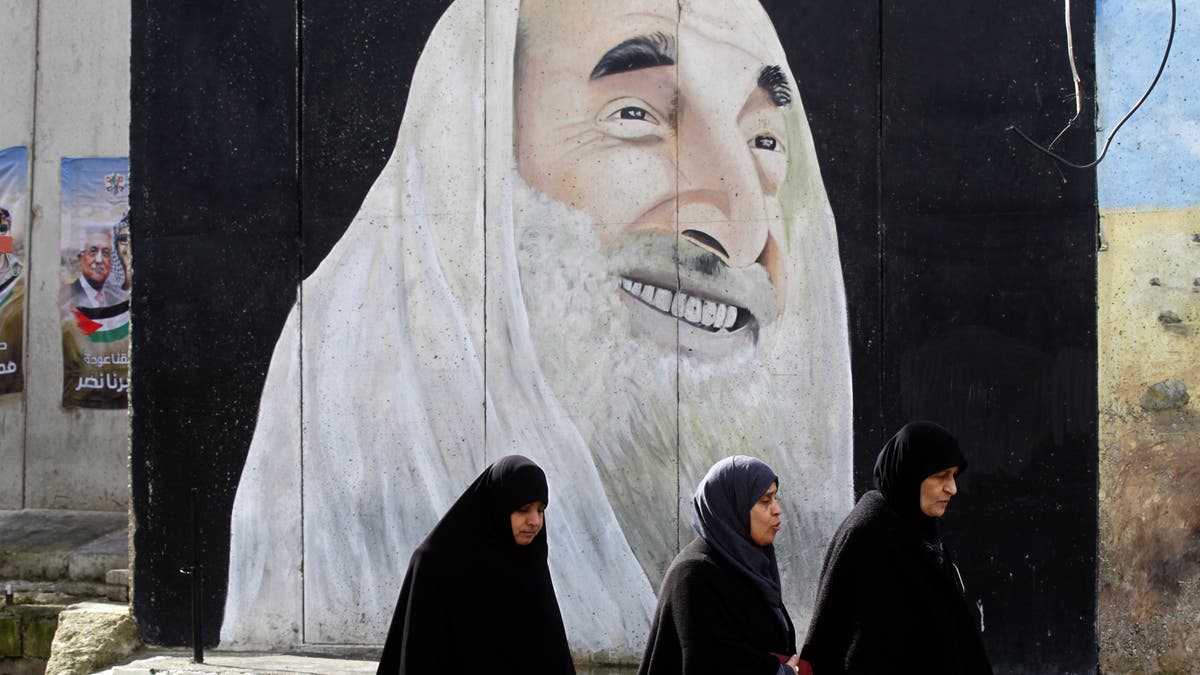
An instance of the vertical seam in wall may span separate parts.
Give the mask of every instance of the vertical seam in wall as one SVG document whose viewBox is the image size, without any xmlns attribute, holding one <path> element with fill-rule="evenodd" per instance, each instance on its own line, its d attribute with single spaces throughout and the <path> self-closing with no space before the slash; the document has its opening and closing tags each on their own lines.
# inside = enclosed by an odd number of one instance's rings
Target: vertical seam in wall
<svg viewBox="0 0 1200 675">
<path fill-rule="evenodd" d="M 25 233 L 27 248 L 26 259 L 28 263 L 32 263 L 34 250 L 33 238 L 35 181 L 36 174 L 37 138 L 40 69 L 41 12 L 42 4 L 39 0 L 34 15 L 34 70 L 32 116 L 32 123 L 26 169 L 27 181 L 27 213 Z M 30 344 L 30 309 L 33 286 L 31 282 L 34 268 L 32 264 L 28 264 L 25 282 L 26 290 L 24 300 L 22 338 L 24 342 L 22 349 L 22 372 L 24 393 L 21 407 L 22 433 L 20 488 L 20 506 L 23 510 L 28 507 L 27 501 L 28 495 L 27 484 L 30 427 L 28 418 L 29 410 L 28 393 L 30 384 L 27 365 L 31 358 L 31 350 L 24 346 Z"/>
<path fill-rule="evenodd" d="M 487 336 L 489 324 L 488 320 L 489 276 L 488 272 L 489 254 L 488 248 L 489 234 L 488 188 L 489 184 L 487 159 L 488 155 L 489 133 L 488 115 L 489 111 L 488 86 L 488 56 L 489 18 L 488 9 L 491 3 L 484 3 L 483 12 L 483 27 L 481 59 L 483 106 L 482 190 L 483 238 L 482 252 L 483 258 L 482 319 L 483 323 L 482 368 L 482 399 L 481 404 L 483 409 L 482 432 L 482 463 L 480 469 L 488 464 L 488 378 L 489 374 L 488 363 L 489 341 Z M 515 127 L 515 113 L 512 117 Z"/>
<path fill-rule="evenodd" d="M 877 268 L 878 289 L 877 304 L 878 317 L 876 330 L 880 331 L 877 337 L 879 347 L 877 364 L 876 405 L 878 418 L 876 422 L 879 432 L 883 432 L 885 414 L 883 397 L 887 343 L 883 330 L 887 323 L 884 319 L 886 304 L 885 245 L 886 225 L 884 217 L 884 167 L 883 163 L 884 145 L 884 35 L 885 13 L 883 0 L 879 0 L 877 7 L 878 34 L 877 39 L 877 131 L 876 170 Z"/>
<path fill-rule="evenodd" d="M 678 108 L 681 62 L 680 47 L 682 0 L 677 0 L 677 9 L 675 39 L 676 43 L 675 98 L 675 175 L 675 224 L 676 293 L 681 289 L 681 277 L 679 269 L 679 252 L 681 225 L 679 217 L 679 186 L 680 172 L 679 165 L 680 146 L 679 121 L 681 112 Z M 682 513 L 680 507 L 683 491 L 681 482 L 682 442 L 682 431 L 680 422 L 682 401 L 681 391 L 680 321 L 675 322 L 675 335 L 676 369 L 675 376 L 676 398 L 676 437 L 675 462 L 676 496 L 675 502 L 676 538 L 676 551 L 681 550 Z"/>
<path fill-rule="evenodd" d="M 305 254 L 304 243 L 304 197 L 303 178 L 304 158 L 303 151 L 304 93 L 303 0 L 296 0 L 295 11 L 296 80 L 295 85 L 295 147 L 296 221 L 298 246 L 297 267 L 297 281 L 298 353 L 300 379 L 299 390 L 300 434 L 299 454 L 300 488 L 299 492 L 300 522 L 300 577 L 301 581 L 300 618 L 301 644 L 306 643 L 306 619 L 305 534 L 304 483 L 305 449 L 304 351 L 303 288 Z"/>
</svg>

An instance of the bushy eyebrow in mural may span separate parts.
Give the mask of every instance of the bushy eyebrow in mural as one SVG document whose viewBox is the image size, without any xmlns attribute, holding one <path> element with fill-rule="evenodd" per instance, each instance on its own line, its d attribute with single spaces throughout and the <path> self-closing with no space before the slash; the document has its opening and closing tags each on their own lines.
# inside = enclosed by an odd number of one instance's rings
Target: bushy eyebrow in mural
<svg viewBox="0 0 1200 675">
<path fill-rule="evenodd" d="M 637 659 L 655 606 L 654 591 L 689 527 L 677 519 L 680 503 L 714 460 L 743 451 L 760 456 L 794 487 L 787 550 L 778 551 L 793 616 L 806 623 L 825 542 L 851 504 L 850 381 L 844 300 L 834 227 L 804 114 L 774 28 L 756 1 L 489 2 L 459 0 L 443 17 L 422 52 L 394 153 L 338 245 L 308 281 L 276 348 L 234 510 L 223 642 L 244 647 L 315 643 L 380 643 L 408 557 L 422 537 L 491 457 L 519 451 L 541 464 L 556 492 L 556 537 L 549 556 L 572 649 Z"/>
</svg>

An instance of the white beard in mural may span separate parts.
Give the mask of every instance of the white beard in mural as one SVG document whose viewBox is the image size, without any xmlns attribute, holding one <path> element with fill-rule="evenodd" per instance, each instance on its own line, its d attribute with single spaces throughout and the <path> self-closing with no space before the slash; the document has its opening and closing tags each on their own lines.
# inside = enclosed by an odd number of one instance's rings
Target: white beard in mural
<svg viewBox="0 0 1200 675">
<path fill-rule="evenodd" d="M 524 301 L 542 373 L 591 450 L 612 506 L 638 559 L 656 589 L 679 543 L 688 541 L 690 490 L 714 461 L 734 453 L 748 453 L 778 462 L 786 449 L 784 434 L 767 435 L 792 399 L 774 391 L 769 373 L 754 365 L 757 343 L 778 340 L 774 292 L 763 268 L 735 270 L 686 241 L 651 233 L 636 235 L 615 246 L 603 249 L 589 216 L 546 197 L 514 176 L 517 254 Z M 738 305 L 710 302 L 706 311 L 701 295 L 676 292 L 680 287 L 737 289 Z M 679 330 L 695 331 L 694 340 L 713 339 L 706 356 L 689 355 L 677 336 Z M 679 460 L 681 520 L 677 531 L 675 483 Z M 629 270 L 642 270 L 636 278 L 661 278 L 658 286 L 631 279 Z M 661 324 L 635 327 L 633 312 L 643 312 L 645 321 Z"/>
<path fill-rule="evenodd" d="M 759 456 L 779 474 L 785 526 L 776 543 L 786 603 L 799 628 L 806 624 L 826 543 L 851 504 L 850 377 L 844 298 L 834 227 L 807 123 L 773 27 L 757 2 L 714 0 L 576 3 L 457 0 L 443 17 L 421 53 L 394 152 L 348 229 L 303 288 L 276 346 L 231 518 L 230 568 L 221 643 L 236 648 L 382 643 L 410 554 L 482 468 L 506 453 L 524 453 L 544 468 L 551 492 L 547 518 L 550 566 L 573 651 L 626 661 L 640 655 L 655 605 L 654 592 L 674 554 L 692 538 L 689 497 L 710 464 L 733 453 Z"/>
</svg>

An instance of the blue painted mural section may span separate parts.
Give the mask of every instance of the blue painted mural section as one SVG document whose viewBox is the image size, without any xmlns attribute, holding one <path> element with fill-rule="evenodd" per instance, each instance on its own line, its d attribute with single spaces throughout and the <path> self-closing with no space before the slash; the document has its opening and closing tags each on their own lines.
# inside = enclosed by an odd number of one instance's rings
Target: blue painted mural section
<svg viewBox="0 0 1200 675">
<path fill-rule="evenodd" d="M 1157 86 L 1137 113 L 1123 126 L 1112 143 L 1108 156 L 1097 168 L 1100 208 L 1182 208 L 1200 203 L 1200 108 L 1197 98 L 1200 87 L 1200 6 L 1192 0 L 1178 2 L 1177 28 L 1170 59 Z M 1169 0 L 1097 0 L 1096 63 L 1100 126 L 1097 137 L 1097 147 L 1146 89 L 1160 65 L 1170 28 L 1171 4 Z"/>
</svg>

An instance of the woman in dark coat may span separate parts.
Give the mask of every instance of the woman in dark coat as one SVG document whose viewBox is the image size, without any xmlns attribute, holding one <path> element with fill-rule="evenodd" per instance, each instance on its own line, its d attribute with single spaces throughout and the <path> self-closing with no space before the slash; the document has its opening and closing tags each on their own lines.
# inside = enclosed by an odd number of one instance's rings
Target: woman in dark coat
<svg viewBox="0 0 1200 675">
<path fill-rule="evenodd" d="M 693 496 L 693 526 L 699 535 L 676 556 L 663 581 L 649 637 L 638 675 L 793 675 L 799 671 L 794 628 L 783 604 L 773 541 L 781 526 L 781 510 L 776 499 L 779 479 L 765 463 L 751 457 L 737 456 L 721 460 L 710 469 Z"/>
<path fill-rule="evenodd" d="M 543 524 L 543 513 L 549 498 L 545 472 L 525 456 L 505 456 L 483 471 L 415 550 L 405 576 L 378 670 L 378 674 L 433 675 L 472 671 L 513 675 L 574 675 L 574 669 L 547 563 L 547 536 Z"/>
<path fill-rule="evenodd" d="M 894 673 L 909 670 L 931 675 L 972 675 L 992 673 L 977 628 L 978 616 L 964 599 L 965 588 L 952 554 L 939 537 L 938 522 L 957 489 L 955 480 L 968 466 L 956 440 L 942 427 L 931 422 L 913 422 L 904 426 L 881 450 L 874 469 L 875 490 L 865 493 L 834 535 L 827 552 L 814 613 L 802 653 L 817 675 Z"/>
</svg>

